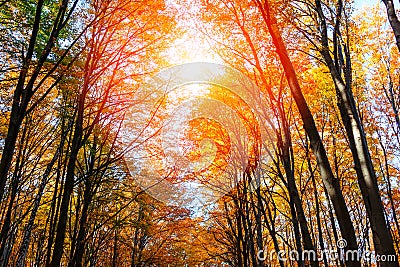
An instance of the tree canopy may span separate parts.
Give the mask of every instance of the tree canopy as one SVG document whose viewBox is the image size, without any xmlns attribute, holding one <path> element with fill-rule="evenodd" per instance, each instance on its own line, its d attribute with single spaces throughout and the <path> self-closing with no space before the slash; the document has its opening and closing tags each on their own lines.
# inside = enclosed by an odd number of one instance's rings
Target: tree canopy
<svg viewBox="0 0 400 267">
<path fill-rule="evenodd" d="M 359 0 L 138 0 L 4 0 L 0 5 L 0 266 L 230 266 L 234 267 L 291 266 L 399 266 L 400 243 L 400 28 L 398 3 L 390 0 L 364 2 Z"/>
</svg>

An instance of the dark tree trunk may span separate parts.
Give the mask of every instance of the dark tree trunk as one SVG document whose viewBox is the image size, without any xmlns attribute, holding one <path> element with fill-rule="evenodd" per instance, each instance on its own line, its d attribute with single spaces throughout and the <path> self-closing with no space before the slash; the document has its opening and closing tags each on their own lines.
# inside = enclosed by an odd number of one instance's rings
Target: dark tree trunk
<svg viewBox="0 0 400 267">
<path fill-rule="evenodd" d="M 287 187 L 289 192 L 290 198 L 294 203 L 297 219 L 300 225 L 301 233 L 304 245 L 304 250 L 316 252 L 316 250 L 311 238 L 311 236 L 307 225 L 307 221 L 297 187 L 295 182 L 294 171 L 294 160 L 292 148 L 292 144 L 289 126 L 284 113 L 280 107 L 281 113 L 280 117 L 282 121 L 284 140 L 280 140 L 280 144 L 278 145 L 281 149 L 281 155 L 287 179 Z M 310 256 L 315 258 L 307 259 L 311 262 L 311 266 L 315 267 L 319 267 L 316 254 L 315 256 L 310 254 Z M 303 264 L 305 259 L 301 259 L 301 263 Z M 302 253 L 298 254 L 302 256 Z"/>
<path fill-rule="evenodd" d="M 316 8 L 321 26 L 321 38 L 322 48 L 320 51 L 329 69 L 336 88 L 339 109 L 341 116 L 349 141 L 359 185 L 372 229 L 374 243 L 376 252 L 380 255 L 396 255 L 390 230 L 390 226 L 386 223 L 384 208 L 379 192 L 377 181 L 364 130 L 360 120 L 351 88 L 352 79 L 350 54 L 348 45 L 344 46 L 345 57 L 341 54 L 342 46 L 339 41 L 340 35 L 339 25 L 342 20 L 342 12 L 343 4 L 341 0 L 338 1 L 337 8 L 336 21 L 333 38 L 334 44 L 334 52 L 335 60 L 332 59 L 329 49 L 328 33 L 327 29 L 326 20 L 322 10 L 321 1 L 315 0 Z M 396 262 L 382 262 L 380 266 L 398 266 L 397 259 Z M 343 79 L 341 73 L 343 67 L 345 79 Z"/>
<path fill-rule="evenodd" d="M 394 33 L 396 41 L 396 44 L 400 53 L 400 22 L 398 19 L 394 5 L 393 0 L 382 0 L 386 7 L 386 8 L 388 19 Z"/>
<path fill-rule="evenodd" d="M 43 4 L 44 0 L 39 0 L 36 7 L 35 18 L 27 52 L 23 64 L 14 93 L 10 117 L 7 134 L 4 145 L 4 147 L 0 162 L 0 201 L 2 200 L 6 183 L 14 152 L 17 139 L 26 110 L 28 103 L 31 97 L 31 92 L 32 88 L 24 88 L 26 79 L 33 55 L 40 24 Z"/>
<path fill-rule="evenodd" d="M 35 92 L 34 88 L 43 66 L 55 44 L 61 30 L 65 27 L 70 14 L 66 17 L 66 13 L 68 8 L 68 0 L 63 0 L 61 3 L 54 21 L 52 29 L 44 49 L 38 57 L 38 59 L 34 69 L 28 80 L 28 72 L 31 67 L 38 35 L 40 28 L 44 0 L 39 0 L 36 6 L 35 16 L 31 34 L 26 55 L 23 55 L 23 60 L 22 67 L 20 71 L 17 84 L 13 94 L 12 105 L 6 138 L 5 139 L 4 147 L 0 162 L 0 201 L 2 200 L 13 156 L 18 135 L 23 121 L 26 115 L 28 106 Z M 46 78 L 50 77 L 50 74 L 55 72 L 56 68 L 52 68 L 46 76 Z M 75 8 L 77 2 L 75 2 L 71 11 Z M 60 63 L 59 61 L 56 65 L 57 67 Z M 60 79 L 56 79 L 58 83 Z M 46 93 L 42 96 L 45 97 Z"/>
<path fill-rule="evenodd" d="M 25 260 L 28 250 L 31 238 L 32 230 L 40 204 L 41 199 L 44 193 L 45 188 L 48 182 L 50 174 L 52 170 L 54 165 L 57 161 L 60 154 L 63 149 L 65 143 L 67 132 L 69 128 L 64 129 L 65 124 L 63 119 L 61 126 L 62 133 L 61 134 L 61 139 L 56 151 L 51 160 L 47 166 L 40 183 L 39 188 L 34 200 L 32 209 L 30 217 L 26 226 L 25 227 L 22 242 L 18 251 L 18 256 L 16 264 L 17 267 L 25 267 Z"/>
<path fill-rule="evenodd" d="M 318 231 L 318 239 L 321 251 L 324 251 L 325 247 L 323 235 L 323 232 L 321 220 L 321 213 L 318 192 L 318 187 L 317 189 L 316 180 L 314 175 L 314 171 L 312 168 L 310 156 L 309 153 L 308 140 L 306 137 L 306 148 L 305 146 L 306 152 L 306 156 L 308 168 L 308 170 L 310 174 L 313 186 L 314 192 L 315 206 L 316 212 L 316 216 Z M 325 253 L 322 255 L 323 257 L 324 266 L 327 267 L 329 266 L 328 263 Z"/>
<path fill-rule="evenodd" d="M 338 181 L 334 176 L 324 147 L 313 117 L 306 102 L 302 92 L 293 66 L 278 28 L 272 16 L 268 1 L 263 5 L 259 0 L 255 0 L 262 13 L 264 20 L 267 25 L 270 34 L 285 72 L 286 77 L 294 99 L 299 110 L 304 126 L 304 128 L 309 138 L 312 151 L 315 154 L 323 182 L 333 204 L 337 219 L 338 220 L 342 235 L 347 241 L 348 245 L 344 251 L 358 249 L 354 227 L 346 204 Z M 361 266 L 359 260 L 346 262 L 347 266 Z"/>
<path fill-rule="evenodd" d="M 49 266 L 56 267 L 60 266 L 61 260 L 63 254 L 64 248 L 64 242 L 66 231 L 70 198 L 73 190 L 75 179 L 75 167 L 79 151 L 82 145 L 83 127 L 83 116 L 85 99 L 86 93 L 85 95 L 86 89 L 79 95 L 78 106 L 78 111 L 77 118 L 75 123 L 75 127 L 71 150 L 69 157 L 64 185 L 64 188 L 61 201 L 60 210 L 57 227 L 55 240 L 54 244 L 52 260 Z"/>
</svg>

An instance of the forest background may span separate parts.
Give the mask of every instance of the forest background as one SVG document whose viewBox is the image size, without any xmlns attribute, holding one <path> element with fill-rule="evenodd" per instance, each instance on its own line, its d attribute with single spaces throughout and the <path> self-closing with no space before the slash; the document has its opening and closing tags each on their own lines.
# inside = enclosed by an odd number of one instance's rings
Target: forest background
<svg viewBox="0 0 400 267">
<path fill-rule="evenodd" d="M 397 266 L 400 246 L 400 56 L 400 25 L 396 4 L 391 0 L 365 2 L 346 0 L 156 0 L 152 1 L 110 0 L 2 0 L 0 6 L 0 266 L 339 266 Z M 235 76 L 214 75 L 207 85 L 180 84 L 169 91 L 148 84 L 161 71 L 181 64 L 192 73 L 208 74 L 191 63 L 200 61 L 212 69 L 216 63 L 226 66 Z M 195 182 L 208 192 L 219 193 L 218 197 L 201 205 L 185 198 L 184 204 L 164 201 L 156 193 L 167 192 L 168 197 L 194 196 L 195 190 L 186 186 Z M 170 193 L 165 186 L 152 191 L 153 185 L 144 183 L 156 174 L 177 192 Z M 222 86 L 251 80 L 252 95 L 247 99 L 245 91 Z M 181 128 L 169 127 L 166 121 L 173 116 L 187 124 Z M 343 257 L 324 254 L 325 250 L 342 252 Z M 315 250 L 317 259 L 307 255 Z M 359 257 L 349 257 L 355 251 Z"/>
</svg>

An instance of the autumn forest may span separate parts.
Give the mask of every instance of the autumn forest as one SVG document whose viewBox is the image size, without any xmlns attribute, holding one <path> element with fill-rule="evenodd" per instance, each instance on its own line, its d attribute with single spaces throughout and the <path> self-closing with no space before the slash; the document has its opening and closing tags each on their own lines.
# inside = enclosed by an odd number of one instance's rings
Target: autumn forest
<svg viewBox="0 0 400 267">
<path fill-rule="evenodd" d="M 399 267 L 400 248 L 400 2 L 391 0 L 94 0 L 0 0 L 0 266 L 69 266 L 191 267 L 200 266 L 259 267 L 268 266 L 336 266 L 347 267 L 370 266 Z"/>
</svg>

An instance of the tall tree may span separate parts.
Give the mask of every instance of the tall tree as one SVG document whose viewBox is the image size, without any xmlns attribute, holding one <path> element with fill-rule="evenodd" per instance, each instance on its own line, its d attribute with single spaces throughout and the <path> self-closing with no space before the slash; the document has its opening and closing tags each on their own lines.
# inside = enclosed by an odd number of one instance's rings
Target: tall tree
<svg viewBox="0 0 400 267">
<path fill-rule="evenodd" d="M 387 16 L 395 36 L 396 44 L 400 53 L 400 22 L 396 13 L 396 9 L 393 0 L 383 0 L 384 5 L 385 3 L 386 8 Z"/>
<path fill-rule="evenodd" d="M 38 93 L 39 89 L 47 79 L 53 75 L 64 60 L 71 47 L 56 60 L 55 64 L 47 69 L 45 74 L 42 75 L 45 63 L 47 62 L 56 45 L 60 40 L 60 34 L 67 27 L 75 9 L 78 1 L 70 2 L 66 0 L 62 1 L 59 5 L 53 3 L 57 8 L 50 19 L 51 23 L 50 30 L 46 36 L 44 46 L 39 42 L 44 40 L 40 33 L 43 22 L 44 14 L 44 9 L 47 8 L 44 0 L 38 0 L 35 10 L 31 33 L 28 39 L 28 45 L 22 54 L 18 77 L 13 94 L 12 104 L 6 137 L 5 139 L 3 151 L 0 162 L 0 201 L 3 197 L 6 184 L 9 175 L 9 171 L 14 154 L 15 147 L 22 123 L 28 110 L 32 108 L 37 104 L 31 102 L 33 96 Z M 44 92 L 38 100 L 44 98 L 59 81 L 61 78 L 61 74 Z M 52 5 L 51 9 L 55 8 Z"/>
<path fill-rule="evenodd" d="M 332 52 L 329 44 L 327 20 L 323 10 L 321 1 L 315 0 L 315 6 L 321 37 L 321 46 L 317 47 L 330 71 L 337 92 L 338 106 L 345 129 L 348 137 L 360 188 L 372 230 L 375 248 L 380 255 L 395 255 L 395 251 L 392 236 L 390 231 L 390 227 L 386 222 L 383 206 L 379 191 L 376 175 L 370 154 L 365 133 L 354 98 L 352 90 L 352 68 L 350 50 L 350 37 L 348 34 L 348 13 L 347 6 L 344 2 L 340 0 L 336 2 L 335 11 L 335 16 L 332 23 L 333 31 L 333 50 Z M 386 263 L 390 266 L 398 266 L 394 263 Z M 342 36 L 342 26 L 346 32 Z M 385 266 L 386 262 L 381 264 Z"/>
<path fill-rule="evenodd" d="M 278 27 L 276 19 L 271 8 L 271 3 L 267 0 L 263 3 L 258 0 L 254 0 L 261 13 L 270 33 L 285 72 L 286 77 L 294 99 L 296 103 L 302 118 L 304 126 L 309 138 L 311 148 L 317 159 L 318 164 L 323 181 L 334 207 L 342 235 L 346 239 L 348 243 L 346 250 L 357 250 L 358 247 L 353 224 L 337 178 L 333 174 L 325 149 L 311 113 L 301 90 L 299 82 L 297 78 L 296 73 L 288 54 L 285 44 Z M 346 262 L 347 266 L 360 266 L 359 259 L 348 259 L 347 257 Z"/>
</svg>

